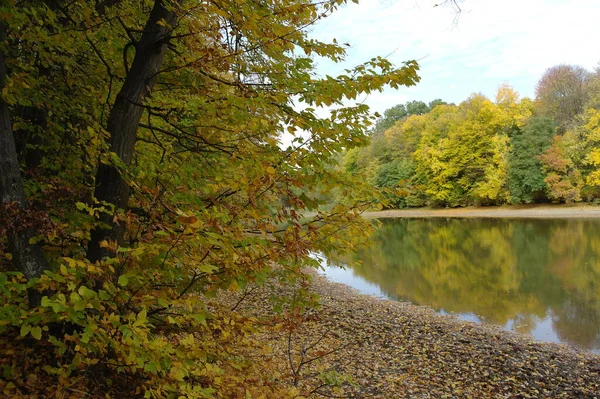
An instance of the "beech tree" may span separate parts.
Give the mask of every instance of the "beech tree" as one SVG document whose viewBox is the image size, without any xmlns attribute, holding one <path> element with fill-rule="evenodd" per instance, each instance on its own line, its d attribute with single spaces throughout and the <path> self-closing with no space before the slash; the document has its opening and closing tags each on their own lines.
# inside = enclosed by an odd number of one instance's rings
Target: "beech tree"
<svg viewBox="0 0 600 399">
<path fill-rule="evenodd" d="M 6 237 L 8 249 L 12 255 L 13 263 L 16 269 L 21 271 L 28 278 L 36 278 L 41 276 L 42 272 L 48 268 L 48 264 L 39 245 L 30 242 L 34 235 L 34 227 L 24 218 L 29 212 L 27 204 L 14 138 L 9 105 L 0 97 L 0 207 L 4 217 Z M 0 48 L 0 92 L 5 90 L 7 77 L 6 56 Z M 6 26 L 5 21 L 0 21 L 0 42 L 4 42 Z M 38 299 L 32 297 L 33 304 L 37 304 Z"/>
<path fill-rule="evenodd" d="M 298 397 L 298 392 L 272 380 L 276 370 L 243 357 L 253 343 L 249 337 L 260 325 L 230 310 L 205 305 L 218 290 L 234 290 L 275 277 L 284 283 L 303 279 L 302 266 L 316 266 L 310 252 L 349 251 L 370 229 L 358 216 L 370 203 L 353 195 L 327 213 L 320 208 L 321 200 L 315 189 L 353 184 L 334 170 L 331 154 L 363 144 L 372 118 L 367 105 L 350 101 L 384 86 L 414 85 L 418 80 L 416 62 L 410 60 L 398 68 L 379 56 L 336 76 L 318 77 L 313 65 L 317 56 L 340 62 L 346 53 L 342 44 L 318 41 L 307 35 L 306 28 L 335 11 L 345 0 L 314 2 L 299 0 L 253 2 L 156 0 L 150 1 L 3 1 L 0 16 L 0 197 L 2 201 L 0 276 L 0 347 L 3 376 L 0 391 L 9 396 L 80 397 Z M 287 149 L 278 145 L 281 132 L 310 134 L 297 136 Z M 318 107 L 328 107 L 329 115 L 319 117 Z"/>
</svg>

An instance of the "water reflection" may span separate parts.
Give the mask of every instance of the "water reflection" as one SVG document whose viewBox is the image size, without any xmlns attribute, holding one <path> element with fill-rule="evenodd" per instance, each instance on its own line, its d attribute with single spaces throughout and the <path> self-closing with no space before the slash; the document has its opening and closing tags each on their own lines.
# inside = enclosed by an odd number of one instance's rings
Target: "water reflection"
<svg viewBox="0 0 600 399">
<path fill-rule="evenodd" d="M 357 276 L 376 286 L 388 297 L 434 307 L 440 311 L 458 314 L 465 319 L 497 324 L 524 333 L 529 333 L 538 339 L 566 343 L 584 349 L 600 353 L 600 220 L 548 220 L 436 219 L 384 219 L 373 246 L 356 254 L 353 259 L 336 259 L 343 263 L 359 260 L 363 263 L 354 266 L 344 282 L 352 284 Z"/>
</svg>

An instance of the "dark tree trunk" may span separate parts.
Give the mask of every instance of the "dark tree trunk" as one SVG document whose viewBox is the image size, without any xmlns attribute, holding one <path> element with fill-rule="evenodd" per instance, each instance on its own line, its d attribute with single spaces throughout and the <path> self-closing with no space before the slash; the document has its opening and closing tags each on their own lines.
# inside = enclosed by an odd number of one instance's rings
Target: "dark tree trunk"
<svg viewBox="0 0 600 399">
<path fill-rule="evenodd" d="M 27 212 L 27 207 L 22 180 L 10 117 L 10 111 L 8 106 L 0 97 L 0 200 L 1 206 L 6 208 L 8 214 L 15 211 L 19 213 Z M 18 225 L 8 222 L 8 246 L 13 258 L 12 262 L 16 270 L 21 271 L 28 279 L 40 277 L 44 271 L 48 269 L 48 263 L 39 245 L 30 244 L 30 240 L 34 235 L 33 227 Z M 4 87 L 7 76 L 5 54 L 0 51 L 0 92 Z M 39 305 L 39 295 L 30 294 L 30 301 L 32 306 Z M 0 42 L 5 40 L 5 25 L 0 22 Z"/>
<path fill-rule="evenodd" d="M 155 0 L 154 5 L 139 42 L 135 43 L 135 56 L 122 88 L 118 94 L 110 113 L 107 128 L 110 135 L 109 142 L 110 151 L 114 152 L 127 166 L 131 165 L 139 123 L 144 109 L 142 103 L 153 87 L 157 73 L 163 62 L 167 47 L 176 18 L 173 10 L 165 7 L 164 0 Z M 98 201 L 104 201 L 114 205 L 115 209 L 126 209 L 130 193 L 129 187 L 118 169 L 111 165 L 101 164 L 97 170 L 95 196 Z M 101 248 L 100 244 L 103 240 L 116 241 L 119 245 L 123 245 L 124 226 L 114 221 L 110 215 L 103 215 L 99 220 L 107 225 L 111 226 L 111 230 L 98 228 L 92 231 L 91 238 L 88 248 L 87 256 L 90 261 L 95 262 L 106 256 L 116 255 L 105 248 Z"/>
</svg>

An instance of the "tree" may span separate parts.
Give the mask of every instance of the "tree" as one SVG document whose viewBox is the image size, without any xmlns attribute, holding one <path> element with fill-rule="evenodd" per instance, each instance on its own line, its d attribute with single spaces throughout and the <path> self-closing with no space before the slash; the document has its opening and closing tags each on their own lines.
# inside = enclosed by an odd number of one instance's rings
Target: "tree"
<svg viewBox="0 0 600 399">
<path fill-rule="evenodd" d="M 421 101 L 410 101 L 405 104 L 399 104 L 386 110 L 383 116 L 378 119 L 375 126 L 373 135 L 381 134 L 390 128 L 394 126 L 397 122 L 402 120 L 407 117 L 414 115 L 422 115 L 427 113 L 438 105 L 448 104 L 440 99 L 435 99 L 429 103 L 429 105 Z"/>
<path fill-rule="evenodd" d="M 0 231 L 7 235 L 8 250 L 12 255 L 14 267 L 21 271 L 28 279 L 40 277 L 43 271 L 47 269 L 48 265 L 40 246 L 31 242 L 34 235 L 34 231 L 29 214 L 18 160 L 17 158 L 9 107 L 1 97 L 0 100 L 0 211 L 4 219 L 8 221 Z M 7 77 L 6 58 L 4 50 L 0 48 L 0 92 L 5 89 Z M 0 20 L 0 43 L 5 41 L 5 21 Z M 39 305 L 38 295 L 33 294 L 30 298 L 32 305 Z"/>
<path fill-rule="evenodd" d="M 428 115 L 412 115 L 400 123 L 395 125 L 386 132 L 386 136 L 390 144 L 391 150 L 395 158 L 410 158 L 412 154 L 416 149 L 421 137 L 423 131 L 426 127 L 428 120 Z"/>
<path fill-rule="evenodd" d="M 573 131 L 569 131 L 562 135 L 553 136 L 552 144 L 539 158 L 542 163 L 542 167 L 546 175 L 544 180 L 548 188 L 548 197 L 554 200 L 569 203 L 576 202 L 581 200 L 581 190 L 584 184 L 582 175 L 576 160 L 576 150 L 578 139 Z"/>
<path fill-rule="evenodd" d="M 109 136 L 108 143 L 108 150 L 117 156 L 125 167 L 129 167 L 133 159 L 137 133 L 144 109 L 143 103 L 153 88 L 163 65 L 163 61 L 175 27 L 178 22 L 177 17 L 181 1 L 154 1 L 152 8 L 139 39 L 132 39 L 131 44 L 136 48 L 131 67 L 127 68 L 123 84 L 115 98 L 107 121 L 106 130 Z M 94 197 L 98 202 L 111 204 L 117 209 L 127 209 L 129 200 L 129 186 L 116 164 L 101 163 L 96 174 Z M 108 246 L 102 245 L 105 240 L 113 240 L 121 247 L 124 243 L 124 225 L 112 221 L 112 215 L 103 212 L 99 220 L 112 229 L 107 233 L 104 226 L 98 226 L 92 231 L 87 253 L 88 259 L 92 262 L 100 261 L 105 256 L 115 256 L 116 251 L 107 251 Z"/>
<path fill-rule="evenodd" d="M 430 107 L 425 103 L 421 101 L 411 101 L 406 103 L 406 107 L 407 113 L 408 116 L 413 115 L 421 115 L 426 113 L 430 111 Z"/>
<path fill-rule="evenodd" d="M 5 394 L 15 397 L 33 391 L 44 397 L 63 396 L 70 392 L 89 392 L 91 396 L 211 397 L 236 397 L 240 385 L 246 388 L 244 395 L 286 397 L 286 387 L 274 383 L 268 369 L 246 360 L 243 355 L 252 344 L 248 337 L 258 324 L 230 310 L 205 305 L 209 296 L 222 289 L 234 290 L 272 278 L 285 282 L 302 279 L 302 266 L 316 266 L 309 253 L 350 250 L 370 229 L 357 216 L 369 203 L 351 194 L 346 203 L 324 212 L 315 186 L 327 191 L 337 184 L 355 184 L 335 171 L 331 155 L 367 142 L 365 133 L 373 118 L 364 104 L 346 105 L 347 100 L 386 86 L 414 85 L 418 80 L 416 62 L 410 61 L 398 68 L 378 56 L 335 77 L 316 77 L 312 56 L 316 55 L 340 62 L 345 52 L 342 46 L 310 39 L 305 29 L 343 4 L 343 0 L 314 3 L 302 0 L 267 2 L 153 0 L 147 2 L 111 1 L 26 1 L 3 4 L 0 57 L 0 168 L 1 228 L 9 229 L 5 243 L 9 254 L 0 258 L 0 294 L 2 298 L 0 340 Z M 309 138 L 296 137 L 288 149 L 279 148 L 278 137 L 284 129 L 293 134 L 301 130 L 310 133 Z M 317 107 L 330 107 L 329 116 L 319 117 Z M 315 212 L 313 217 L 302 219 L 305 211 Z M 40 160 L 30 163 L 32 151 Z M 35 386 L 27 376 L 36 374 Z M 28 304 L 27 291 L 35 294 Z"/>
<path fill-rule="evenodd" d="M 585 172 L 585 181 L 586 185 L 582 190 L 582 194 L 585 194 L 586 200 L 590 201 L 599 197 L 600 185 L 600 151 L 599 147 L 600 139 L 600 111 L 595 109 L 589 108 L 582 118 L 582 125 L 579 127 L 583 141 L 582 167 Z"/>
<path fill-rule="evenodd" d="M 519 94 L 515 91 L 513 87 L 505 83 L 500 86 L 497 91 L 496 98 L 496 104 L 504 108 L 504 109 L 508 109 L 516 107 L 519 102 Z"/>
<path fill-rule="evenodd" d="M 416 188 L 414 187 L 413 180 L 415 168 L 414 163 L 410 158 L 406 159 L 397 159 L 389 163 L 381 164 L 377 170 L 373 180 L 374 186 L 381 190 L 385 199 L 383 206 L 389 208 L 403 208 L 411 206 L 418 206 L 423 205 L 416 195 Z"/>
<path fill-rule="evenodd" d="M 553 118 L 559 126 L 566 128 L 568 123 L 573 120 L 574 117 L 582 112 L 588 96 L 587 86 L 590 79 L 591 74 L 582 67 L 570 65 L 562 64 L 548 69 L 536 85 L 536 99 L 543 114 Z"/>
<path fill-rule="evenodd" d="M 506 156 L 508 140 L 506 127 L 511 125 L 512 121 L 508 115 L 482 95 L 474 95 L 457 107 L 438 106 L 429 114 L 431 122 L 423 133 L 418 147 L 414 154 L 415 158 L 417 178 L 420 183 L 427 187 L 425 191 L 434 204 L 457 206 L 485 203 L 502 203 L 508 194 L 505 182 L 506 166 Z"/>
<path fill-rule="evenodd" d="M 384 111 L 384 115 L 378 119 L 374 129 L 374 132 L 382 133 L 391 127 L 398 121 L 402 119 L 408 115 L 408 113 L 405 104 L 399 104 L 395 106 Z"/>
<path fill-rule="evenodd" d="M 531 117 L 521 129 L 515 129 L 511 136 L 511 147 L 508 158 L 509 165 L 508 176 L 508 183 L 511 199 L 511 203 L 529 203 L 536 202 L 544 198 L 546 188 L 545 175 L 542 169 L 542 165 L 539 157 L 550 147 L 552 138 L 554 136 L 555 128 L 554 122 L 548 118 L 540 117 Z"/>
<path fill-rule="evenodd" d="M 435 99 L 428 103 L 429 110 L 434 110 L 432 109 L 439 105 L 448 105 L 448 103 L 440 99 Z"/>
<path fill-rule="evenodd" d="M 596 67 L 594 71 L 590 76 L 587 86 L 587 93 L 588 91 L 587 101 L 584 107 L 585 111 L 591 108 L 596 109 L 600 109 L 600 67 Z"/>
</svg>

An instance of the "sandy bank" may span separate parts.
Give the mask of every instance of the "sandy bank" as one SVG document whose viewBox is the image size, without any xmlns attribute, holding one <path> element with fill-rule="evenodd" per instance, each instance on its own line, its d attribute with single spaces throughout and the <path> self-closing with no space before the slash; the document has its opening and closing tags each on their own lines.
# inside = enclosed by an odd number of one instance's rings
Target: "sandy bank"
<svg viewBox="0 0 600 399">
<path fill-rule="evenodd" d="M 370 218 L 403 218 L 439 217 L 474 218 L 586 218 L 600 218 L 600 206 L 582 205 L 535 205 L 513 206 L 481 207 L 475 207 L 444 209 L 411 209 L 389 210 L 370 212 L 365 212 L 362 216 Z"/>
</svg>

